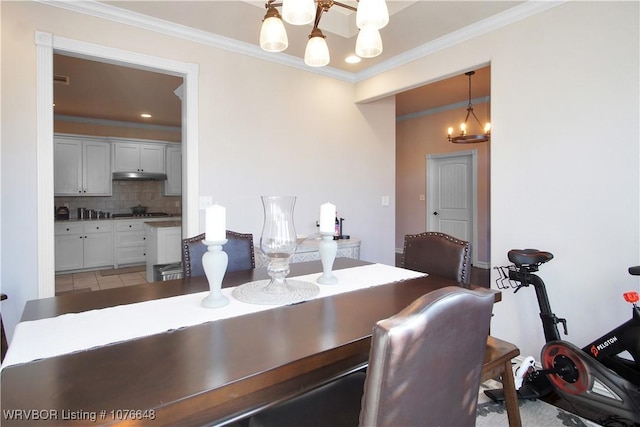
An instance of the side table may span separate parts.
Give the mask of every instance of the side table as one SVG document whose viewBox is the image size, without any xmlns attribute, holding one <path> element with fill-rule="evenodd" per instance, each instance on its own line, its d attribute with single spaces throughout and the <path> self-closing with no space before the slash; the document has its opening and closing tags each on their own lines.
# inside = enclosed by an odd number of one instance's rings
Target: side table
<svg viewBox="0 0 640 427">
<path fill-rule="evenodd" d="M 320 238 L 313 236 L 298 244 L 296 252 L 291 258 L 290 263 L 295 263 L 318 260 L 320 259 L 319 246 Z M 354 259 L 360 259 L 360 247 L 361 243 L 360 239 L 352 238 L 337 240 L 338 247 L 336 257 L 346 257 Z M 256 267 L 266 267 L 268 263 L 268 259 L 262 252 L 258 246 L 254 247 Z"/>
</svg>

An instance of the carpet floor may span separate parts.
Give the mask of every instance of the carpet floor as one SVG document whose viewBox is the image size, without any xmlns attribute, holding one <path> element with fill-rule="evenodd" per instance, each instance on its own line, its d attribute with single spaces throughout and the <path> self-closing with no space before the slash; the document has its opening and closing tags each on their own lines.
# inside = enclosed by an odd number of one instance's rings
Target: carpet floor
<svg viewBox="0 0 640 427">
<path fill-rule="evenodd" d="M 595 427 L 600 425 L 598 424 L 540 400 L 540 398 L 535 400 L 519 400 L 519 408 L 523 427 L 544 427 L 563 426 L 586 427 Z M 491 427 L 508 426 L 508 422 L 506 410 L 504 403 L 497 403 L 488 398 L 484 393 L 484 390 L 501 388 L 501 384 L 493 380 L 489 380 L 481 385 L 478 401 L 478 405 L 476 423 L 476 427 Z"/>
</svg>

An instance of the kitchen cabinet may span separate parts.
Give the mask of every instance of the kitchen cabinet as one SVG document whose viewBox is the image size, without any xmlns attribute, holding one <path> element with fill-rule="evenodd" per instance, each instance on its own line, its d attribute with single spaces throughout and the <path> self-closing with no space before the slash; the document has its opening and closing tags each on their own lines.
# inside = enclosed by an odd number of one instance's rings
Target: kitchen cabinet
<svg viewBox="0 0 640 427">
<path fill-rule="evenodd" d="M 54 192 L 56 196 L 110 196 L 112 192 L 111 150 L 109 141 L 86 138 L 62 137 L 54 137 Z"/>
<path fill-rule="evenodd" d="M 114 220 L 115 224 L 115 241 L 114 243 L 115 251 L 114 269 L 122 265 L 140 264 L 144 264 L 147 258 L 146 237 L 144 223 L 164 220 L 165 222 L 167 218 L 134 218 L 130 219 L 122 219 Z"/>
<path fill-rule="evenodd" d="M 114 164 L 114 172 L 138 172 L 165 173 L 165 144 L 157 143 L 121 142 L 113 142 Z"/>
<path fill-rule="evenodd" d="M 98 221 L 74 221 L 56 222 L 54 227 L 55 239 L 55 272 L 64 271 L 113 266 L 113 221 L 107 220 Z"/>
<path fill-rule="evenodd" d="M 166 196 L 181 195 L 182 185 L 182 148 L 181 144 L 173 144 L 167 145 L 166 152 L 166 169 L 167 179 L 164 183 L 164 193 Z"/>
<path fill-rule="evenodd" d="M 168 221 L 146 222 L 145 226 L 146 232 L 146 251 L 147 255 L 146 270 L 147 282 L 154 282 L 154 266 L 158 264 L 164 264 L 179 263 L 182 258 L 182 253 L 181 249 L 182 243 L 182 238 L 181 221 Z"/>
</svg>

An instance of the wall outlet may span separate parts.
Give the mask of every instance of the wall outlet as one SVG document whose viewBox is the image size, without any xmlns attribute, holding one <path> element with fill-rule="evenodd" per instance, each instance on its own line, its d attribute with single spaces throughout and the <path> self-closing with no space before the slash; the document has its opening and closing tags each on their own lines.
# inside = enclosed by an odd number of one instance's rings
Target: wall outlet
<svg viewBox="0 0 640 427">
<path fill-rule="evenodd" d="M 200 196 L 199 201 L 199 209 L 205 209 L 213 204 L 213 201 L 212 196 Z"/>
</svg>

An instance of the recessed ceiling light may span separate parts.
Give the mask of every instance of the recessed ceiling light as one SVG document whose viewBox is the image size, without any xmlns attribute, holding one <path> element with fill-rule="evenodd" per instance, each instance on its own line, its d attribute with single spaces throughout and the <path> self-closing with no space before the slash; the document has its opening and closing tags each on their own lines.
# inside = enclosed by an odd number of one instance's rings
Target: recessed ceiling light
<svg viewBox="0 0 640 427">
<path fill-rule="evenodd" d="M 140 117 L 145 118 L 150 118 L 152 117 L 151 114 L 146 113 L 142 113 L 141 115 L 140 113 Z"/>
<path fill-rule="evenodd" d="M 345 62 L 352 64 L 355 64 L 360 62 L 361 60 L 361 58 L 356 55 L 350 55 L 345 58 Z"/>
</svg>

